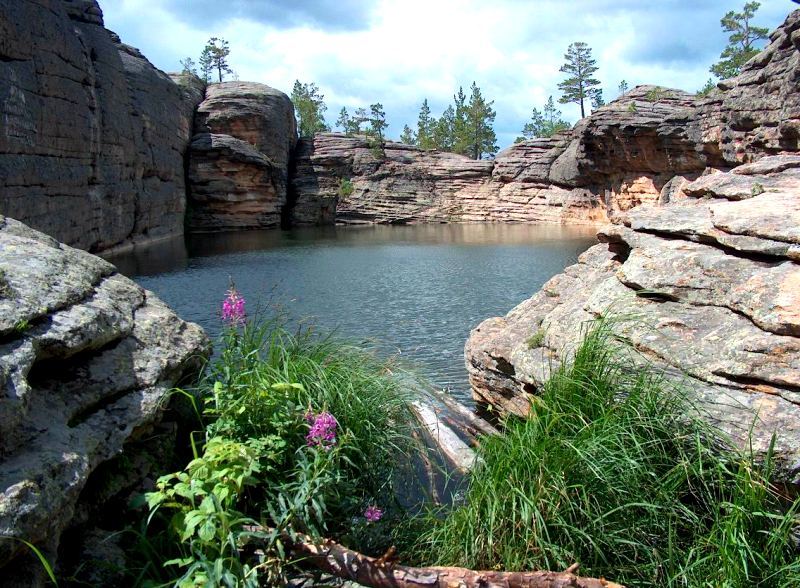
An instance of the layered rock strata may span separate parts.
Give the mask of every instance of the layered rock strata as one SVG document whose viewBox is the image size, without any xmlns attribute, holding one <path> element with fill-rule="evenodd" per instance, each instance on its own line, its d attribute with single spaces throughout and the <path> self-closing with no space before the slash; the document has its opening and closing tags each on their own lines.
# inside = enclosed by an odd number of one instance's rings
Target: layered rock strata
<svg viewBox="0 0 800 588">
<path fill-rule="evenodd" d="M 10 215 L 71 245 L 93 251 L 182 233 L 185 209 L 184 155 L 191 135 L 193 110 L 200 96 L 190 88 L 183 88 L 149 63 L 137 50 L 120 42 L 117 36 L 103 28 L 102 12 L 95 0 L 17 0 L 0 4 L 0 214 Z"/>
<path fill-rule="evenodd" d="M 149 473 L 152 463 L 139 465 L 128 448 L 150 437 L 160 420 L 168 391 L 181 379 L 196 372 L 209 345 L 201 327 L 183 321 L 152 294 L 116 272 L 114 266 L 90 254 L 65 245 L 12 219 L 0 217 L 0 460 L 0 536 L 21 539 L 37 544 L 54 563 L 62 531 L 85 521 L 90 511 L 105 506 L 109 484 L 96 478 L 101 467 L 123 454 L 137 471 L 125 483 L 132 484 Z M 42 568 L 8 561 L 26 550 L 22 542 L 0 538 L 0 575 L 8 585 L 32 585 L 28 575 Z"/>
<path fill-rule="evenodd" d="M 198 107 L 188 166 L 190 204 L 187 219 L 187 227 L 192 230 L 224 230 L 248 228 L 270 228 L 279 226 L 287 196 L 289 162 L 296 143 L 296 125 L 293 105 L 286 94 L 262 84 L 239 82 L 225 82 L 207 87 L 205 100 Z"/>
<path fill-rule="evenodd" d="M 633 348 L 692 394 L 703 414 L 744 445 L 752 425 L 755 449 L 766 451 L 773 433 L 777 434 L 776 452 L 786 478 L 800 483 L 800 228 L 800 155 L 769 156 L 726 173 L 712 173 L 684 186 L 676 203 L 641 206 L 627 212 L 621 222 L 600 231 L 600 243 L 583 254 L 578 263 L 548 281 L 538 293 L 503 317 L 489 319 L 473 330 L 466 346 L 466 361 L 475 398 L 515 414 L 526 414 L 530 399 L 569 352 L 575 348 L 587 322 L 602 316 L 612 317 L 613 330 L 630 342 Z"/>
</svg>

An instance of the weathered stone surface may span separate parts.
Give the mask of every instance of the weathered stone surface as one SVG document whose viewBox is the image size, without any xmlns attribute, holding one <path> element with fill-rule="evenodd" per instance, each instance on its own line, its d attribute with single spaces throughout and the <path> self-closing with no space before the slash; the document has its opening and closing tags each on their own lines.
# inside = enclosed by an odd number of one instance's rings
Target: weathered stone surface
<svg viewBox="0 0 800 588">
<path fill-rule="evenodd" d="M 787 151 L 800 150 L 800 67 L 800 10 L 794 10 L 784 23 L 770 35 L 771 43 L 743 67 L 741 76 L 718 83 L 718 88 L 698 104 L 697 124 L 703 136 L 716 142 L 728 166 L 760 159 L 764 155 L 772 155 Z"/>
<path fill-rule="evenodd" d="M 529 394 L 534 394 L 563 356 L 577 345 L 586 322 L 603 315 L 620 317 L 612 323 L 614 330 L 625 337 L 635 350 L 680 383 L 699 400 L 700 411 L 730 434 L 735 441 L 743 444 L 753 421 L 756 450 L 766 450 L 773 431 L 778 435 L 777 450 L 784 477 L 800 483 L 800 265 L 796 247 L 800 240 L 800 189 L 790 157 L 765 157 L 754 165 L 700 179 L 703 198 L 685 197 L 669 204 L 636 207 L 625 215 L 626 226 L 612 224 L 598 233 L 602 243 L 590 249 L 571 267 L 545 284 L 540 292 L 501 318 L 488 319 L 473 331 L 464 351 L 475 398 L 521 415 L 527 411 Z M 739 177 L 761 185 L 766 190 L 743 201 L 729 191 Z M 699 193 L 696 185 L 687 186 L 689 195 Z M 545 336 L 530 338 L 539 331 Z"/>
<path fill-rule="evenodd" d="M 128 444 L 148 434 L 160 419 L 166 393 L 182 378 L 196 369 L 209 344 L 200 326 L 184 322 L 152 294 L 117 273 L 112 265 L 86 252 L 68 247 L 14 220 L 0 216 L 0 442 L 0 535 L 22 538 L 40 546 L 54 559 L 61 533 L 72 524 L 76 505 L 92 473 L 103 463 L 120 454 Z M 0 539 L 0 568 L 21 549 L 21 543 Z M 0 572 L 7 579 L 30 571 L 12 564 Z"/>
<path fill-rule="evenodd" d="M 189 160 L 190 205 L 186 225 L 193 230 L 216 230 L 275 227 L 280 224 L 282 211 L 287 199 L 289 162 L 296 143 L 296 125 L 292 103 L 285 94 L 262 84 L 239 82 L 211 84 L 206 91 L 206 98 L 198 108 Z"/>
<path fill-rule="evenodd" d="M 95 0 L 17 0 L 0 4 L 0 213 L 15 217 L 71 245 L 96 251 L 128 243 L 140 242 L 182 232 L 185 206 L 184 155 L 191 133 L 192 112 L 196 103 L 164 73 L 154 68 L 137 50 L 121 43 L 117 36 L 103 28 L 102 11 Z"/>
</svg>

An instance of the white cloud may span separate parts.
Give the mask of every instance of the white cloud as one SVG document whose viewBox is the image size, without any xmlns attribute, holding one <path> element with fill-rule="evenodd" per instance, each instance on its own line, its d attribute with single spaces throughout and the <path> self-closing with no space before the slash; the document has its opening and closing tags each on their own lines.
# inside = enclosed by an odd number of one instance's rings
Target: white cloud
<svg viewBox="0 0 800 588">
<path fill-rule="evenodd" d="M 319 26 L 319 19 L 294 15 L 291 23 L 266 24 L 263 11 L 249 19 L 241 1 L 235 18 L 227 19 L 221 10 L 204 19 L 170 10 L 176 0 L 100 0 L 108 27 L 118 32 L 124 41 L 140 48 L 158 68 L 176 70 L 180 58 L 199 54 L 208 36 L 221 36 L 230 41 L 232 66 L 243 80 L 262 82 L 289 93 L 295 79 L 317 82 L 326 98 L 330 124 L 343 105 L 351 109 L 378 101 L 386 108 L 390 136 L 398 136 L 404 124 L 414 126 L 420 103 L 427 97 L 436 115 L 446 107 L 460 84 L 467 88 L 475 79 L 486 97 L 495 101 L 497 138 L 501 148 L 510 144 L 526 121 L 533 106 L 541 107 L 549 95 L 558 96 L 559 69 L 568 44 L 579 39 L 592 46 L 607 100 L 614 98 L 621 78 L 630 84 L 651 83 L 691 90 L 701 87 L 726 40 L 718 21 L 727 10 L 739 10 L 743 1 L 717 0 L 664 0 L 658 3 L 642 3 L 635 0 L 495 0 L 491 3 L 475 0 L 365 0 L 358 26 L 347 31 L 340 20 L 332 27 Z M 763 0 L 756 22 L 774 29 L 795 6 L 786 0 Z M 579 113 L 576 105 L 563 105 L 564 116 L 574 121 Z"/>
</svg>

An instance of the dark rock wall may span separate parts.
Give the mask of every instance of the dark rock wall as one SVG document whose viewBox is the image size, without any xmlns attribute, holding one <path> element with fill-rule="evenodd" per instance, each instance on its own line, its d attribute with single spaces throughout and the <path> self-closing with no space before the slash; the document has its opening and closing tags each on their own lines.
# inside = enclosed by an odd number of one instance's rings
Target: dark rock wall
<svg viewBox="0 0 800 588">
<path fill-rule="evenodd" d="M 195 88 L 182 88 L 153 66 L 135 49 L 122 44 L 116 36 L 103 28 L 102 14 L 95 0 L 14 0 L 0 3 L 0 211 L 76 247 L 94 251 L 181 233 L 185 208 L 184 153 L 190 137 L 192 114 L 198 97 Z"/>
</svg>

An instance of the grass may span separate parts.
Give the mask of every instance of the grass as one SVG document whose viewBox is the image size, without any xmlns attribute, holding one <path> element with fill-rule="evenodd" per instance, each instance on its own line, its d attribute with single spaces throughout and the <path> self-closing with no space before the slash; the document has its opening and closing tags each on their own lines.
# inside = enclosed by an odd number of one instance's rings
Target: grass
<svg viewBox="0 0 800 588">
<path fill-rule="evenodd" d="M 416 446 L 412 440 L 412 416 L 408 408 L 408 391 L 389 365 L 366 352 L 330 338 L 319 338 L 308 331 L 292 333 L 274 322 L 253 322 L 227 329 L 221 343 L 221 352 L 198 387 L 196 407 L 206 424 L 193 440 L 195 457 L 184 470 L 161 477 L 147 498 L 150 526 L 136 537 L 144 556 L 141 568 L 150 569 L 136 582 L 164 581 L 163 568 L 177 570 L 176 586 L 198 584 L 251 586 L 283 582 L 288 556 L 283 546 L 284 536 L 299 532 L 316 536 L 347 537 L 355 548 L 388 548 L 394 522 L 407 514 L 395 500 L 395 486 Z M 335 439 L 324 443 L 311 435 L 312 423 L 323 413 L 335 418 Z M 381 523 L 368 523 L 363 516 L 366 506 L 379 506 L 385 513 Z M 241 548 L 252 540 L 258 541 L 259 550 Z M 257 525 L 274 531 L 252 531 Z"/>
<path fill-rule="evenodd" d="M 546 330 L 540 326 L 535 333 L 525 341 L 528 349 L 534 349 L 541 346 L 544 341 L 546 334 Z"/>
<path fill-rule="evenodd" d="M 582 575 L 601 576 L 632 586 L 800 586 L 800 560 L 792 540 L 792 530 L 797 523 L 798 503 L 786 503 L 769 483 L 772 465 L 771 456 L 758 465 L 751 454 L 721 449 L 725 441 L 714 429 L 688 417 L 691 408 L 681 392 L 670 387 L 652 370 L 633 363 L 613 341 L 608 324 L 602 322 L 587 333 L 572 362 L 555 372 L 533 404 L 529 418 L 508 420 L 504 435 L 485 439 L 480 447 L 481 465 L 473 475 L 463 503 L 442 518 L 434 518 L 417 545 L 419 559 L 433 557 L 435 563 L 483 569 L 529 570 L 536 569 L 562 570 L 578 561 Z"/>
</svg>

